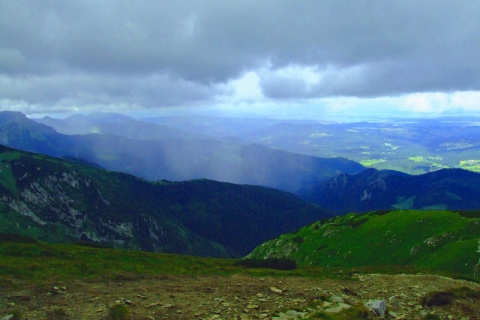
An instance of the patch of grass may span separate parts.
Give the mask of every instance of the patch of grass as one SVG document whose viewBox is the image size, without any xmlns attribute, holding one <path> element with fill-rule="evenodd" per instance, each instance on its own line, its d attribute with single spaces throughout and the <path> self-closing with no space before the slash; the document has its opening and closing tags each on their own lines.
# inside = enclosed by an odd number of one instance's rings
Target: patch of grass
<svg viewBox="0 0 480 320">
<path fill-rule="evenodd" d="M 22 235 L 16 234 L 4 233 L 0 233 L 0 242 L 6 242 L 25 243 L 35 243 L 38 242 L 34 239 L 30 237 Z"/>
<path fill-rule="evenodd" d="M 11 311 L 9 311 L 7 315 L 9 315 L 12 317 L 7 319 L 14 320 L 19 320 L 23 319 L 23 313 L 19 310 L 15 309 Z"/>
<path fill-rule="evenodd" d="M 462 287 L 458 288 L 455 288 L 450 290 L 456 298 L 469 299 L 480 299 L 480 290 L 474 290 L 470 288 L 466 287 Z"/>
<path fill-rule="evenodd" d="M 0 152 L 0 186 L 4 187 L 4 188 L 12 193 L 12 194 L 17 195 L 18 189 L 17 191 L 16 180 L 12 173 L 10 161 L 15 160 L 20 158 L 20 154 L 17 152 Z"/>
<path fill-rule="evenodd" d="M 345 222 L 345 225 L 350 227 L 354 228 L 358 227 L 369 220 L 369 218 L 368 217 L 364 217 L 362 218 L 356 219 L 352 219 Z"/>
<path fill-rule="evenodd" d="M 393 210 L 379 210 L 372 212 L 368 213 L 368 216 L 381 216 L 389 213 Z"/>
<path fill-rule="evenodd" d="M 339 320 L 342 319 L 346 319 L 344 320 L 351 319 L 370 319 L 370 313 L 368 309 L 362 304 L 357 304 L 352 307 L 352 308 L 344 310 L 343 312 L 340 312 L 339 316 Z"/>
<path fill-rule="evenodd" d="M 331 314 L 321 311 L 320 311 L 310 315 L 308 319 L 314 319 L 331 320 L 336 320 L 336 318 Z"/>
<path fill-rule="evenodd" d="M 416 156 L 412 157 L 410 157 L 407 159 L 415 162 L 424 162 L 426 159 L 422 156 Z"/>
<path fill-rule="evenodd" d="M 373 319 L 375 318 L 363 304 L 356 304 L 351 308 L 343 310 L 338 313 L 329 313 L 322 311 L 316 312 L 307 319 L 314 319 L 335 320 L 349 320 L 356 319 L 354 320 L 369 319 Z"/>
<path fill-rule="evenodd" d="M 302 266 L 285 268 L 285 262 L 281 268 L 271 269 L 272 263 L 254 268 L 246 268 L 240 264 L 245 260 L 194 257 L 171 254 L 153 253 L 129 250 L 96 248 L 74 245 L 47 244 L 42 242 L 24 243 L 0 242 L 0 282 L 10 283 L 12 278 L 27 281 L 34 285 L 42 285 L 54 282 L 63 282 L 82 279 L 115 279 L 123 281 L 134 281 L 140 278 L 167 275 L 187 275 L 191 276 L 212 275 L 228 276 L 235 274 L 246 274 L 257 277 L 275 277 L 282 276 L 303 277 L 319 279 L 356 279 L 355 274 L 366 273 L 383 273 L 387 274 L 416 273 L 426 271 L 414 266 L 380 266 L 342 267 L 340 272 L 339 267 L 311 266 Z"/>
<path fill-rule="evenodd" d="M 480 218 L 480 210 L 475 210 L 467 211 L 461 210 L 456 212 L 462 217 L 469 218 Z"/>
<path fill-rule="evenodd" d="M 108 249 L 114 249 L 113 247 L 109 246 L 106 245 L 101 243 L 93 242 L 79 241 L 81 242 L 75 242 L 72 244 L 80 246 L 95 248 Z"/>
<path fill-rule="evenodd" d="M 421 299 L 421 305 L 430 307 L 433 306 L 443 306 L 452 304 L 454 300 L 454 297 L 452 293 L 448 291 L 444 291 L 440 292 L 434 292 L 429 294 L 425 296 Z"/>
<path fill-rule="evenodd" d="M 438 291 L 429 293 L 420 299 L 420 303 L 424 306 L 442 306 L 451 305 L 457 299 L 467 299 L 480 300 L 480 291 L 474 290 L 470 288 L 466 287 L 462 287 L 458 288 L 453 288 L 449 290 L 445 291 Z"/>
<path fill-rule="evenodd" d="M 291 240 L 296 243 L 303 243 L 304 239 L 302 237 L 298 236 L 295 237 Z"/>
<path fill-rule="evenodd" d="M 37 283 L 41 283 L 49 280 L 62 279 L 114 277 L 118 274 L 153 275 L 165 273 L 178 274 L 204 274 L 208 273 L 221 274 L 232 272 L 234 260 L 207 258 L 199 258 L 175 255 L 142 252 L 138 251 L 103 249 L 74 245 L 57 245 L 42 243 L 22 243 L 0 242 L 0 281 L 2 278 L 15 277 Z"/>
<path fill-rule="evenodd" d="M 49 244 L 41 242 L 25 243 L 0 242 L 0 282 L 15 278 L 37 285 L 59 281 L 68 281 L 82 279 L 118 279 L 134 281 L 139 278 L 146 277 L 154 277 L 165 274 L 174 275 L 217 275 L 226 276 L 241 273 L 259 277 L 270 276 L 295 276 L 315 278 L 347 278 L 358 271 L 357 268 L 350 273 L 346 268 L 341 275 L 333 268 L 311 267 L 293 268 L 294 264 L 289 265 L 288 262 L 274 262 L 269 265 L 258 268 L 246 268 L 237 263 L 237 259 L 227 259 L 186 256 L 174 254 L 154 253 L 129 250 L 97 248 L 81 246 L 70 244 Z M 271 269 L 272 265 L 275 269 Z"/>
<path fill-rule="evenodd" d="M 240 260 L 234 264 L 240 266 L 248 268 L 263 268 L 281 270 L 293 270 L 297 268 L 297 265 L 295 261 L 289 259 L 275 258 L 269 258 L 267 259 L 246 259 Z"/>
<path fill-rule="evenodd" d="M 68 317 L 68 315 L 64 308 L 55 308 L 54 309 L 48 310 L 46 313 L 48 319 L 56 320 L 60 320 L 67 319 Z"/>
<path fill-rule="evenodd" d="M 359 161 L 360 163 L 361 164 L 366 167 L 370 167 L 380 163 L 382 163 L 386 161 L 386 159 L 366 159 L 368 160 L 363 160 Z"/>
<path fill-rule="evenodd" d="M 461 160 L 460 163 L 460 167 L 463 169 L 469 170 L 471 171 L 480 172 L 480 160 Z"/>
<path fill-rule="evenodd" d="M 115 305 L 109 309 L 109 314 L 107 318 L 109 320 L 126 320 L 131 319 L 130 311 L 126 306 L 122 305 Z"/>
</svg>

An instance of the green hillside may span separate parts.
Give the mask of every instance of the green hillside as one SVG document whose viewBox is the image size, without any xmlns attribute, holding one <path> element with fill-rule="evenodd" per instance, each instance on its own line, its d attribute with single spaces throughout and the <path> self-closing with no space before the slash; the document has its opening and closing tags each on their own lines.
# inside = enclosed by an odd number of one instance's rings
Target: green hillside
<svg viewBox="0 0 480 320">
<path fill-rule="evenodd" d="M 409 211 L 373 212 L 361 215 L 351 214 L 317 222 L 305 227 L 294 233 L 286 234 L 260 245 L 247 257 L 256 259 L 277 258 L 286 258 L 294 260 L 300 265 L 313 265 L 329 267 L 394 266 L 414 267 L 423 270 L 480 280 L 480 212 L 460 212 L 427 210 Z"/>
</svg>

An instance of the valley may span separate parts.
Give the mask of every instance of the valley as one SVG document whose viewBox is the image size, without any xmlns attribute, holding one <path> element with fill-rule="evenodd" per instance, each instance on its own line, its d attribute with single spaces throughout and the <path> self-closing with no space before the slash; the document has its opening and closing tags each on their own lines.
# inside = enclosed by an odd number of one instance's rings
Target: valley
<svg viewBox="0 0 480 320">
<path fill-rule="evenodd" d="M 23 319 L 106 319 L 116 312 L 128 314 L 127 319 L 375 319 L 379 314 L 364 304 L 371 300 L 386 302 L 387 319 L 475 319 L 479 311 L 480 175 L 477 171 L 479 149 L 477 126 L 468 121 L 427 120 L 387 123 L 322 123 L 314 121 L 177 117 L 139 120 L 116 114 L 95 114 L 62 119 L 45 118 L 34 121 L 19 113 L 0 112 L 0 290 L 0 317 L 14 314 Z M 275 270 L 268 265 L 273 258 L 285 259 L 296 266 L 293 270 Z M 437 295 L 450 297 L 445 306 L 429 305 Z M 260 261 L 260 268 L 248 268 L 241 265 L 253 259 Z"/>
<path fill-rule="evenodd" d="M 131 130 L 120 130 L 118 126 L 128 127 L 124 122 L 118 123 L 116 134 L 107 133 L 103 134 L 97 133 L 68 135 L 57 132 L 52 128 L 29 119 L 24 114 L 13 112 L 2 112 L 0 116 L 0 143 L 13 148 L 58 157 L 78 158 L 98 165 L 108 170 L 128 173 L 149 180 L 172 180 L 179 181 L 197 179 L 208 179 L 239 184 L 261 185 L 292 192 L 318 181 L 326 180 L 342 172 L 359 173 L 365 168 L 356 162 L 347 159 L 334 157 L 322 158 L 292 153 L 265 147 L 261 145 L 228 140 L 224 141 L 213 138 L 206 139 L 201 135 L 195 139 L 191 139 L 191 134 L 184 138 L 172 138 L 166 137 L 151 139 L 136 139 L 121 135 Z M 102 127 L 101 123 L 93 122 L 97 131 Z M 155 133 L 151 130 L 146 131 L 155 137 Z M 133 126 L 137 129 L 138 123 L 134 122 Z M 82 125 L 81 132 L 85 131 Z"/>
<path fill-rule="evenodd" d="M 318 157 L 341 157 L 355 161 L 367 167 L 400 171 L 411 174 L 420 174 L 444 168 L 460 168 L 480 172 L 480 125 L 480 119 L 476 118 L 447 117 L 435 119 L 408 118 L 404 119 L 380 119 L 370 122 L 333 123 L 324 121 L 239 118 L 229 118 L 198 116 L 147 118 L 141 121 L 125 118 L 112 120 L 101 114 L 89 116 L 77 116 L 62 120 L 49 118 L 37 119 L 38 122 L 49 125 L 64 134 L 110 133 L 145 139 L 160 139 L 160 134 L 139 134 L 144 131 L 145 123 L 152 127 L 151 132 L 161 131 L 163 138 L 172 137 L 190 139 L 195 136 L 219 140 L 240 142 L 245 144 L 255 143 L 271 148 Z M 117 130 L 121 122 L 124 126 L 127 122 L 130 127 L 126 130 Z"/>
<path fill-rule="evenodd" d="M 343 157 L 358 162 L 367 167 L 400 171 L 411 174 L 420 174 L 444 168 L 462 168 L 478 172 L 480 145 L 480 119 L 474 117 L 414 118 L 399 118 L 377 119 L 370 122 L 353 122 L 337 123 L 326 121 L 303 120 L 245 119 L 178 117 L 146 119 L 146 121 L 200 134 L 207 134 L 217 137 L 233 137 L 277 149 L 320 157 Z"/>
</svg>

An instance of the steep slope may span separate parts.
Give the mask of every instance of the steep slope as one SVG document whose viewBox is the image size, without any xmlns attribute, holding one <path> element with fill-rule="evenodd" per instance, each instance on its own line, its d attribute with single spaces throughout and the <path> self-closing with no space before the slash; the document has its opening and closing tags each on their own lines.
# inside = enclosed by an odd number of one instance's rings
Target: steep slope
<svg viewBox="0 0 480 320">
<path fill-rule="evenodd" d="M 256 145 L 248 146 L 203 139 L 190 140 L 186 139 L 144 140 L 135 140 L 113 135 L 102 134 L 74 135 L 65 135 L 57 133 L 51 128 L 28 119 L 22 113 L 0 112 L 0 142 L 14 148 L 61 157 L 66 156 L 75 157 L 98 164 L 107 169 L 124 172 L 152 180 L 166 179 L 171 180 L 186 180 L 204 178 L 234 183 L 263 185 L 292 192 L 332 177 L 341 172 L 358 173 L 365 169 L 359 164 L 342 158 L 319 158 L 294 154 L 282 151 L 276 151 Z"/>
<path fill-rule="evenodd" d="M 480 211 L 461 212 L 425 210 L 421 211 L 410 211 L 373 212 L 361 215 L 351 214 L 314 223 L 301 229 L 295 233 L 287 234 L 263 244 L 256 248 L 248 257 L 262 259 L 275 257 L 292 259 L 303 265 L 316 265 L 336 267 L 381 266 L 410 266 L 433 271 L 438 270 L 445 273 L 472 278 L 480 280 Z"/>
<path fill-rule="evenodd" d="M 319 184 L 316 188 L 304 189 L 301 193 L 302 197 L 336 214 L 341 214 L 351 212 L 366 212 L 375 210 L 394 209 L 430 209 L 471 210 L 480 209 L 480 174 L 460 169 L 445 169 L 421 175 L 414 176 L 394 171 L 379 171 L 372 168 L 355 175 L 341 174 L 334 178 Z"/>
<path fill-rule="evenodd" d="M 261 242 L 287 232 L 325 216 L 317 207 L 307 204 L 292 194 L 267 188 L 202 180 L 176 183 L 164 181 L 152 183 L 127 174 L 111 172 L 96 168 L 45 156 L 23 152 L 0 146 L 0 232 L 15 232 L 54 242 L 91 241 L 116 247 L 196 255 L 235 256 L 246 254 Z"/>
</svg>

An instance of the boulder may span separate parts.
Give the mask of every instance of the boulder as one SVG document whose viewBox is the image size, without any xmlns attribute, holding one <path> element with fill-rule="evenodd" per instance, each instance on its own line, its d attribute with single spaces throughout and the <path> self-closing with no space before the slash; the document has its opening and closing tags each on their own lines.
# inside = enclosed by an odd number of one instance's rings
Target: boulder
<svg viewBox="0 0 480 320">
<path fill-rule="evenodd" d="M 384 300 L 370 300 L 364 305 L 370 308 L 378 315 L 382 317 L 385 316 L 386 310 L 386 301 Z"/>
</svg>

